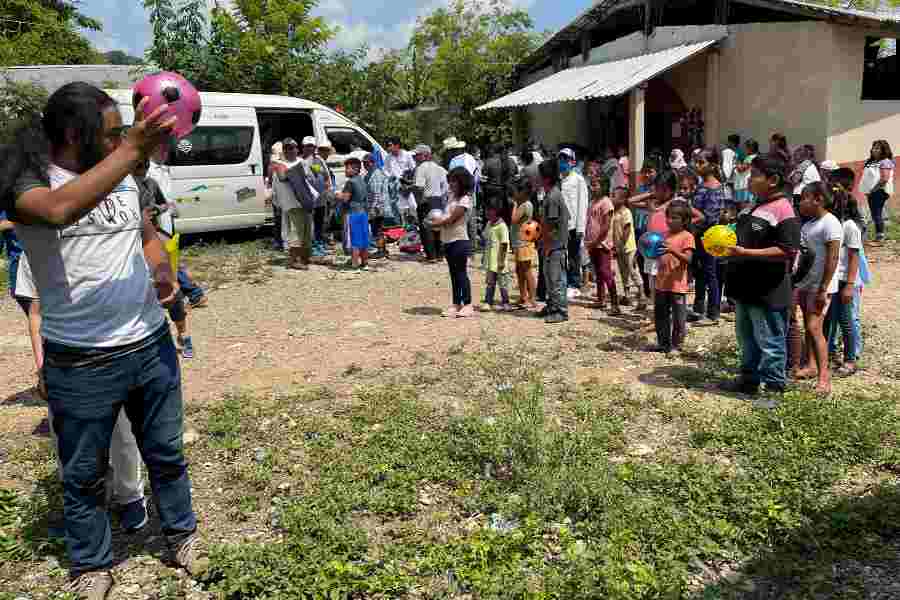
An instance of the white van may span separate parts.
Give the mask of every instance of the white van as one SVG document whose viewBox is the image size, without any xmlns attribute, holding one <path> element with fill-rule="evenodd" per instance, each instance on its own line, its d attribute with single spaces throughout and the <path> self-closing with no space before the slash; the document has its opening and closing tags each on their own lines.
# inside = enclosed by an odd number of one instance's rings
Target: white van
<svg viewBox="0 0 900 600">
<path fill-rule="evenodd" d="M 300 143 L 305 136 L 314 136 L 319 143 L 329 140 L 336 150 L 329 160 L 340 188 L 344 181 L 343 165 L 346 158 L 373 151 L 375 140 L 360 127 L 342 115 L 320 104 L 291 97 L 248 94 L 201 93 L 203 109 L 199 123 L 190 135 L 172 143 L 167 161 L 172 181 L 172 195 L 178 207 L 177 229 L 183 233 L 196 233 L 256 227 L 273 223 L 272 209 L 265 204 L 266 191 L 263 177 L 269 166 L 271 145 L 290 136 Z M 133 123 L 132 90 L 108 90 L 109 94 L 118 102 L 125 124 Z"/>
</svg>

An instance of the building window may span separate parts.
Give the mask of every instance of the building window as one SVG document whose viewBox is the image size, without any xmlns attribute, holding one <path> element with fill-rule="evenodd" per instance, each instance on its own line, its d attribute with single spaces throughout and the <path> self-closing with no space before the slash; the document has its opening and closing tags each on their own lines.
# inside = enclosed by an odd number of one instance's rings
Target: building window
<svg viewBox="0 0 900 600">
<path fill-rule="evenodd" d="M 890 38 L 867 37 L 864 55 L 864 67 L 862 89 L 862 100 L 900 100 L 900 70 L 898 70 L 897 40 Z"/>
</svg>

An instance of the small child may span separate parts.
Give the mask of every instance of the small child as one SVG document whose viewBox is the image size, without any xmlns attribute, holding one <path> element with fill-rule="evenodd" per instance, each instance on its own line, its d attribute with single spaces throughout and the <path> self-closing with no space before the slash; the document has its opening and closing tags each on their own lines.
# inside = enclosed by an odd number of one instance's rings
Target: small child
<svg viewBox="0 0 900 600">
<path fill-rule="evenodd" d="M 658 345 L 650 350 L 667 354 L 681 349 L 686 334 L 686 301 L 688 290 L 688 271 L 695 245 L 694 237 L 687 229 L 692 219 L 692 212 L 685 201 L 676 200 L 669 203 L 666 208 L 667 232 L 664 245 L 665 253 L 657 260 L 656 291 L 654 302 L 654 316 Z"/>
<path fill-rule="evenodd" d="M 511 247 L 515 255 L 517 276 L 520 294 L 519 308 L 533 309 L 537 308 L 535 301 L 537 285 L 537 269 L 538 259 L 534 243 L 521 239 L 521 227 L 534 218 L 534 206 L 531 200 L 534 192 L 532 181 L 527 178 L 522 178 L 516 185 L 513 197 L 514 201 L 512 210 L 510 232 Z"/>
<path fill-rule="evenodd" d="M 157 181 L 148 175 L 149 161 L 145 161 L 136 168 L 133 175 L 138 186 L 140 194 L 139 198 L 142 210 L 149 213 L 151 220 L 156 224 L 161 238 L 165 241 L 170 239 L 169 232 L 161 231 L 158 225 L 159 218 L 168 211 L 173 210 L 171 205 L 167 201 Z M 194 358 L 194 348 L 189 329 L 185 304 L 185 289 L 179 289 L 175 302 L 167 309 L 171 320 L 175 325 L 177 333 L 177 344 L 181 349 L 182 357 L 187 360 Z M 185 273 L 182 277 L 182 270 L 179 266 L 178 272 L 179 286 L 182 278 L 189 279 Z M 201 289 L 201 295 L 205 299 Z"/>
<path fill-rule="evenodd" d="M 349 212 L 347 218 L 347 234 L 344 239 L 349 239 L 352 256 L 352 267 L 363 271 L 369 271 L 368 258 L 370 243 L 368 212 L 368 194 L 365 182 L 361 175 L 362 164 L 359 158 L 351 157 L 345 161 L 345 174 L 347 179 L 343 191 L 335 195 L 337 199 L 347 205 Z"/>
<path fill-rule="evenodd" d="M 619 186 L 613 191 L 612 239 L 618 270 L 622 285 L 621 290 L 620 304 L 626 306 L 630 305 L 629 288 L 633 285 L 637 290 L 638 305 L 636 310 L 641 311 L 646 310 L 647 300 L 636 256 L 637 248 L 632 215 L 627 203 L 627 191 L 625 187 Z"/>
<path fill-rule="evenodd" d="M 488 220 L 487 237 L 487 250 L 485 260 L 486 268 L 486 288 L 484 304 L 481 308 L 482 312 L 493 310 L 495 290 L 499 284 L 502 302 L 499 308 L 500 311 L 511 311 L 509 300 L 510 275 L 507 266 L 507 256 L 510 245 L 509 229 L 506 224 L 500 217 L 500 210 L 496 205 L 492 204 L 486 207 L 486 216 Z"/>
<path fill-rule="evenodd" d="M 676 197 L 675 193 L 678 187 L 678 178 L 674 171 L 668 170 L 659 174 L 654 184 L 654 191 L 650 194 L 640 197 L 634 198 L 629 202 L 638 203 L 646 207 L 648 214 L 646 225 L 646 231 L 657 232 L 663 234 L 668 232 L 667 208 L 676 199 L 687 206 L 692 216 L 685 225 L 685 229 L 693 222 L 700 222 L 704 217 L 697 209 L 692 209 L 686 201 Z M 644 272 L 648 277 L 649 297 L 654 299 L 655 284 L 658 267 L 658 259 L 644 257 Z"/>
<path fill-rule="evenodd" d="M 806 185 L 802 192 L 799 207 L 802 216 L 809 220 L 802 227 L 801 237 L 805 245 L 812 252 L 814 259 L 812 266 L 797 286 L 799 304 L 803 313 L 806 333 L 807 359 L 806 366 L 793 372 L 796 379 L 818 378 L 816 393 L 822 395 L 830 395 L 831 385 L 826 341 L 823 332 L 823 323 L 833 296 L 838 290 L 838 263 L 844 234 L 842 224 L 830 210 L 833 202 L 830 194 L 823 182 L 815 182 Z"/>
<path fill-rule="evenodd" d="M 588 216 L 584 244 L 590 258 L 596 276 L 598 308 L 602 308 L 604 304 L 604 286 L 609 293 L 611 304 L 610 315 L 616 316 L 621 315 L 614 277 L 612 271 L 612 254 L 613 248 L 611 232 L 613 205 L 607 194 L 608 184 L 600 178 L 594 178 L 591 183 L 592 202 L 588 210 Z"/>
<path fill-rule="evenodd" d="M 860 305 L 862 288 L 868 282 L 869 274 L 863 244 L 863 218 L 859 210 L 856 200 L 848 190 L 852 189 L 852 181 L 850 186 L 846 188 L 838 182 L 833 185 L 834 207 L 833 212 L 843 223 L 843 240 L 838 262 L 837 275 L 839 282 L 837 296 L 832 303 L 826 317 L 824 328 L 829 344 L 829 355 L 837 354 L 838 331 L 840 328 L 843 344 L 843 364 L 836 373 L 843 378 L 855 374 L 863 345 L 860 316 Z"/>
</svg>

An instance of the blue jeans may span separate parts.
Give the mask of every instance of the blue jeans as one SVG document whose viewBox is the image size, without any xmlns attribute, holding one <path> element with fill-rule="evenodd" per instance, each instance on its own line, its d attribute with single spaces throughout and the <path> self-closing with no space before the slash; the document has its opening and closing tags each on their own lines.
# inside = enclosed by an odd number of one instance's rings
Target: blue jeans
<svg viewBox="0 0 900 600">
<path fill-rule="evenodd" d="M 695 291 L 695 298 L 693 308 L 693 312 L 701 316 L 705 313 L 711 320 L 716 320 L 720 317 L 721 309 L 721 287 L 718 276 L 719 259 L 707 253 L 702 243 L 698 243 L 696 248 Z"/>
<path fill-rule="evenodd" d="M 824 331 L 829 343 L 829 354 L 837 354 L 838 333 L 840 329 L 843 343 L 844 360 L 848 362 L 857 362 L 862 354 L 863 345 L 860 316 L 861 300 L 859 288 L 855 288 L 851 303 L 843 304 L 840 299 L 840 292 L 844 290 L 847 284 L 841 281 L 838 294 L 834 295 L 825 322 Z"/>
<path fill-rule="evenodd" d="M 189 302 L 194 303 L 200 300 L 204 295 L 203 289 L 194 282 L 182 268 L 179 268 L 177 274 L 177 279 L 182 292 Z"/>
<path fill-rule="evenodd" d="M 55 366 L 52 357 L 72 349 L 50 342 L 45 342 L 46 362 L 43 370 L 53 417 L 53 429 L 58 437 L 58 450 L 62 468 L 66 540 L 73 575 L 110 567 L 112 563 L 111 534 L 105 495 L 105 483 L 112 435 L 120 410 L 124 409 L 131 422 L 140 453 L 145 463 L 166 539 L 171 547 L 186 539 L 197 529 L 196 519 L 192 507 L 191 488 L 183 446 L 183 411 L 180 368 L 175 347 L 167 331 L 163 336 L 146 347 L 117 358 L 82 366 Z"/>
<path fill-rule="evenodd" d="M 472 304 L 471 283 L 468 274 L 467 267 L 468 259 L 472 251 L 470 240 L 460 240 L 445 245 L 445 254 L 448 265 L 451 281 L 452 303 L 459 306 L 466 306 Z"/>
<path fill-rule="evenodd" d="M 751 384 L 765 383 L 770 389 L 783 390 L 786 385 L 786 356 L 787 310 L 774 310 L 764 306 L 737 302 L 735 306 L 736 334 L 741 353 L 741 373 L 744 381 Z"/>
</svg>

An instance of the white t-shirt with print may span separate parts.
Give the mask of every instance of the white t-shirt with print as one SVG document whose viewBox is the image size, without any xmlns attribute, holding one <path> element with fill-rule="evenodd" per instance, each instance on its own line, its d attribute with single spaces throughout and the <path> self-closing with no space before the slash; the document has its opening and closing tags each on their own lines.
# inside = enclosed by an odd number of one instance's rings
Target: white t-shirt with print
<svg viewBox="0 0 900 600">
<path fill-rule="evenodd" d="M 143 341 L 165 324 L 165 314 L 158 300 L 151 273 L 143 254 L 143 223 L 137 186 L 130 174 L 96 207 L 75 224 L 60 229 L 43 226 L 16 224 L 16 232 L 26 252 L 41 303 L 42 337 L 50 341 L 81 348 L 113 348 Z M 79 176 L 52 164 L 48 170 L 51 189 L 59 188 Z"/>
<path fill-rule="evenodd" d="M 740 171 L 735 168 L 733 176 L 733 185 L 735 190 L 747 190 L 749 187 L 749 181 L 751 174 L 751 170 Z M 744 165 L 752 165 L 753 160 L 756 158 L 756 155 L 750 155 L 745 158 L 743 162 Z"/>
<path fill-rule="evenodd" d="M 812 291 L 819 290 L 825 270 L 827 250 L 826 246 L 828 242 L 842 241 L 844 232 L 841 222 L 832 213 L 827 213 L 823 217 L 810 221 L 803 225 L 801 235 L 803 242 L 814 254 L 814 262 L 807 275 L 796 287 L 801 290 Z M 839 281 L 837 268 L 827 288 L 827 293 L 832 294 L 837 293 Z"/>
<path fill-rule="evenodd" d="M 862 237 L 862 233 L 859 227 L 855 221 L 851 219 L 847 219 L 843 224 L 843 240 L 839 255 L 839 260 L 837 270 L 837 277 L 839 282 L 844 282 L 848 280 L 847 274 L 849 262 L 849 249 L 854 249 L 861 253 L 863 246 Z M 856 287 L 862 287 L 863 283 L 858 272 L 855 281 Z"/>
</svg>

